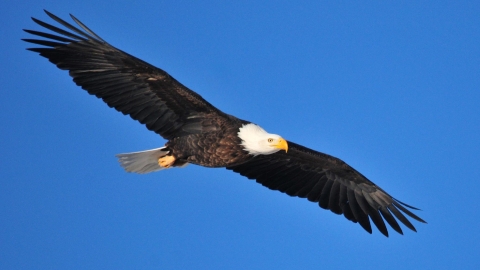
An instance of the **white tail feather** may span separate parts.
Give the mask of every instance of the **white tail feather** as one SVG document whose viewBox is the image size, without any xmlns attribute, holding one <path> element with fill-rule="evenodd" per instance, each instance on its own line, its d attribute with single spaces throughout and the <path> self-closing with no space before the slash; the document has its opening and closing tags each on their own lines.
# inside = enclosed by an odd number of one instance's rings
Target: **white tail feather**
<svg viewBox="0 0 480 270">
<path fill-rule="evenodd" d="M 143 174 L 161 170 L 166 168 L 161 167 L 158 163 L 158 159 L 168 154 L 170 152 L 166 150 L 164 146 L 160 148 L 154 149 L 136 152 L 119 154 L 115 155 L 117 156 L 121 166 L 128 172 L 133 172 Z"/>
</svg>

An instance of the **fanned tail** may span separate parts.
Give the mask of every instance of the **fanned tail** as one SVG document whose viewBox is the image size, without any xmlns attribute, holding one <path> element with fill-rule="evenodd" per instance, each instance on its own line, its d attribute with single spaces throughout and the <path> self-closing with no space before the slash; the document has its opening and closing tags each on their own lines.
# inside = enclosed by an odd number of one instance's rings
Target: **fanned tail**
<svg viewBox="0 0 480 270">
<path fill-rule="evenodd" d="M 165 169 L 158 164 L 158 159 L 168 154 L 170 152 L 164 147 L 148 150 L 136 152 L 128 153 L 117 154 L 118 160 L 123 168 L 128 172 L 132 172 L 142 174 L 153 172 Z"/>
</svg>

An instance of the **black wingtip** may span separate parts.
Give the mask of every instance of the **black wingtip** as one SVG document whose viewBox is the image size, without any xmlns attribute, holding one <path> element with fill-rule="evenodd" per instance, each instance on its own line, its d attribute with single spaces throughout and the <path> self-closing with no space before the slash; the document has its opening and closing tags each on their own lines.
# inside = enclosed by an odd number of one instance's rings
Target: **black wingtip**
<svg viewBox="0 0 480 270">
<path fill-rule="evenodd" d="M 404 206 L 408 207 L 408 208 L 420 211 L 423 211 L 419 208 L 417 208 L 407 204 L 394 198 L 391 199 L 393 199 Z"/>
<path fill-rule="evenodd" d="M 106 43 L 104 40 L 95 33 L 79 20 L 73 15 L 71 14 L 69 14 L 73 21 L 79 25 L 84 30 L 89 34 L 100 41 Z"/>
<path fill-rule="evenodd" d="M 394 202 L 393 200 L 393 205 L 394 205 L 409 216 L 414 219 L 420 222 L 425 223 L 427 223 L 424 220 L 419 217 L 408 210 L 409 209 L 404 208 L 400 202 L 398 202 L 395 200 Z"/>
<path fill-rule="evenodd" d="M 44 23 L 44 22 L 40 20 L 35 18 L 36 17 L 31 17 L 32 20 L 36 23 L 42 26 L 43 26 L 47 23 Z"/>
<path fill-rule="evenodd" d="M 55 16 L 53 14 L 45 9 L 42 10 L 50 17 Z"/>
</svg>

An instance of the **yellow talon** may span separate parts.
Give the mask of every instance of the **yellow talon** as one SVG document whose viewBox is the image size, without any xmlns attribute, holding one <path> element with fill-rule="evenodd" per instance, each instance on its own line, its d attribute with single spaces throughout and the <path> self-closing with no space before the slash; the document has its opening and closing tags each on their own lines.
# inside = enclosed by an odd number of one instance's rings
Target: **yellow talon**
<svg viewBox="0 0 480 270">
<path fill-rule="evenodd" d="M 158 161 L 159 166 L 163 167 L 164 168 L 170 168 L 174 163 L 176 159 L 172 156 L 166 156 L 159 158 Z"/>
</svg>

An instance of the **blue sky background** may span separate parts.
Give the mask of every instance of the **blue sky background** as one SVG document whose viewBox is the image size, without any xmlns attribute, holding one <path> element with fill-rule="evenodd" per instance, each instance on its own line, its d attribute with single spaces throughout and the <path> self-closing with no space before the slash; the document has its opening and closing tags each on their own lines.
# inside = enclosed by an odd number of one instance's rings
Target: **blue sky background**
<svg viewBox="0 0 480 270">
<path fill-rule="evenodd" d="M 479 192 L 480 186 L 480 3 L 475 1 L 365 1 L 243 1 L 239 3 L 222 1 L 91 1 L 5 1 L 0 10 L 2 40 L 0 44 L 1 126 L 0 185 L 0 269 L 343 269 L 480 269 Z M 34 53 L 24 50 L 30 46 L 19 39 L 32 37 L 20 29 L 42 30 L 29 17 L 52 22 L 43 12 L 44 8 L 63 18 L 72 13 L 111 44 L 163 69 L 224 111 L 259 124 L 269 131 L 306 146 L 341 158 L 398 199 L 423 209 L 418 213 L 428 224 L 415 223 L 418 234 L 404 228 L 405 236 L 394 233 L 387 239 L 376 230 L 370 235 L 359 226 L 312 203 L 272 191 L 224 169 L 209 169 L 193 166 L 145 175 L 127 174 L 117 163 L 114 154 L 160 147 L 165 141 L 136 122 L 108 107 L 76 86 L 68 75 Z"/>
</svg>

